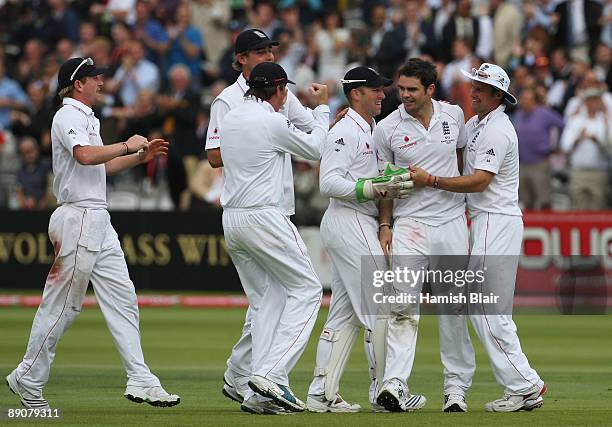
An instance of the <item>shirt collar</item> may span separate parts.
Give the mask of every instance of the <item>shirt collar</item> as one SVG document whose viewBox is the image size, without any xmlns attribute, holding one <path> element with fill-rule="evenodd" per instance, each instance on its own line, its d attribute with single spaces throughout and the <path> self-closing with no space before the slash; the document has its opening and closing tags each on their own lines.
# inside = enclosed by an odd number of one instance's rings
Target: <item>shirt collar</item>
<svg viewBox="0 0 612 427">
<path fill-rule="evenodd" d="M 430 127 L 432 122 L 436 121 L 439 117 L 441 112 L 441 108 L 438 101 L 432 99 L 431 101 L 433 106 L 433 113 L 430 122 Z M 405 109 L 405 108 L 402 102 L 399 107 L 400 117 L 406 120 L 418 121 L 418 119 L 409 114 Z"/>
<path fill-rule="evenodd" d="M 70 105 L 80 110 L 87 115 L 92 115 L 94 114 L 92 109 L 88 106 L 81 102 L 73 98 L 67 97 L 62 100 L 63 105 Z"/>
<path fill-rule="evenodd" d="M 244 94 L 248 90 L 248 86 L 245 78 L 243 74 L 241 73 L 238 78 L 237 81 L 238 85 Z"/>
<path fill-rule="evenodd" d="M 375 121 L 372 119 L 372 123 L 368 123 L 362 116 L 353 109 L 349 108 L 346 115 L 357 123 L 357 125 L 361 128 L 364 133 L 369 133 L 371 134 L 374 127 Z"/>
<path fill-rule="evenodd" d="M 491 118 L 494 117 L 505 110 L 506 106 L 502 104 L 493 110 L 489 113 L 481 120 L 478 119 L 478 116 L 476 116 L 475 126 L 484 125 L 486 125 Z"/>
</svg>

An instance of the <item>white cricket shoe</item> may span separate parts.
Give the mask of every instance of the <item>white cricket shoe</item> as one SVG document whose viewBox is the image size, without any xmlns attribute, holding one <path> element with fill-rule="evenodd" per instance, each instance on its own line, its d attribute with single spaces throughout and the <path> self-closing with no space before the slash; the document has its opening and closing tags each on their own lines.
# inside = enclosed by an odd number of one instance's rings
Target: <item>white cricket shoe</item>
<svg viewBox="0 0 612 427">
<path fill-rule="evenodd" d="M 444 396 L 444 403 L 442 408 L 443 412 L 468 412 L 468 407 L 464 396 L 459 394 L 448 394 Z"/>
<path fill-rule="evenodd" d="M 347 402 L 337 393 L 335 399 L 332 401 L 326 399 L 324 395 L 308 395 L 307 402 L 307 407 L 308 411 L 318 413 L 324 413 L 328 412 L 335 413 L 355 413 L 360 411 L 361 407 L 359 404 L 352 404 Z"/>
<path fill-rule="evenodd" d="M 228 371 L 227 370 L 223 377 L 224 384 L 222 390 L 222 394 L 228 398 L 234 401 L 239 403 L 243 403 L 244 399 L 244 395 L 239 392 L 235 382 L 231 375 L 232 374 L 228 375 Z"/>
<path fill-rule="evenodd" d="M 302 412 L 306 409 L 306 405 L 299 399 L 295 396 L 289 387 L 274 382 L 264 377 L 258 375 L 254 375 L 249 380 L 248 384 L 251 389 L 260 395 L 271 399 L 276 403 L 286 409 L 295 412 Z"/>
<path fill-rule="evenodd" d="M 137 403 L 141 403 L 145 402 L 153 406 L 164 407 L 169 407 L 177 405 L 180 403 L 180 396 L 167 393 L 161 386 L 143 387 L 128 385 L 125 390 L 124 395 L 130 401 Z"/>
<path fill-rule="evenodd" d="M 392 412 L 411 412 L 423 408 L 426 403 L 426 398 L 421 395 L 411 395 L 400 380 L 394 378 L 384 383 L 377 398 L 377 403 Z"/>
<path fill-rule="evenodd" d="M 278 405 L 271 400 L 254 394 L 246 400 L 242 402 L 241 406 L 241 410 L 252 414 L 267 415 L 291 415 L 296 413 L 288 410 Z"/>
<path fill-rule="evenodd" d="M 502 398 L 486 403 L 485 407 L 486 411 L 493 412 L 514 412 L 522 410 L 531 411 L 542 406 L 543 404 L 543 397 L 547 390 L 547 386 L 545 383 L 541 389 L 533 393 L 526 395 L 511 395 L 506 393 Z"/>
<path fill-rule="evenodd" d="M 16 378 L 14 369 L 14 371 L 6 377 L 6 381 L 7 385 L 12 393 L 18 395 L 20 399 L 22 405 L 27 408 L 40 409 L 50 409 L 49 405 L 46 399 L 44 399 L 42 393 L 33 393 L 27 390 L 24 386 L 20 384 Z"/>
</svg>

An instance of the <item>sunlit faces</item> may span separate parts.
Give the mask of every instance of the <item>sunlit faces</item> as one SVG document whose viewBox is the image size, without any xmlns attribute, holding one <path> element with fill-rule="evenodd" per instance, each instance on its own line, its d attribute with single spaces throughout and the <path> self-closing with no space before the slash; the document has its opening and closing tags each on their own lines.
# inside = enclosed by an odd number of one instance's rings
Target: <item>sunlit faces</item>
<svg viewBox="0 0 612 427">
<path fill-rule="evenodd" d="M 503 102 L 503 92 L 496 90 L 491 86 L 481 82 L 475 81 L 471 81 L 471 87 L 470 94 L 472 101 L 472 105 L 474 112 L 480 116 L 486 115 L 487 114 L 498 106 Z"/>
<path fill-rule="evenodd" d="M 386 98 L 382 86 L 373 88 L 362 86 L 354 90 L 353 100 L 360 105 L 364 112 L 373 117 L 377 116 L 381 113 L 382 101 Z"/>
<path fill-rule="evenodd" d="M 402 75 L 398 78 L 397 86 L 399 95 L 404 107 L 409 114 L 414 115 L 430 104 L 432 96 L 435 90 L 435 85 L 429 85 L 427 88 L 423 86 L 419 78 Z"/>
<path fill-rule="evenodd" d="M 246 52 L 238 54 L 237 59 L 242 65 L 243 72 L 248 75 L 252 69 L 257 65 L 263 62 L 274 62 L 274 55 L 272 51 L 272 47 L 265 47 L 257 49 L 251 50 Z"/>
</svg>

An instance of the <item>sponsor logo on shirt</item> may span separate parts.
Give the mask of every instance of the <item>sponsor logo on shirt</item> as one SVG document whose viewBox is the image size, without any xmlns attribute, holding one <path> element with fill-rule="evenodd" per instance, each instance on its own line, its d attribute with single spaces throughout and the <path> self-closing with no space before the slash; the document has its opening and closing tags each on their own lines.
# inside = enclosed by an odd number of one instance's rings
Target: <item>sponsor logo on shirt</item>
<svg viewBox="0 0 612 427">
<path fill-rule="evenodd" d="M 495 152 L 494 152 L 493 148 L 489 149 L 485 154 L 486 154 L 490 156 L 495 156 Z"/>
<path fill-rule="evenodd" d="M 72 135 L 76 136 L 76 132 L 72 129 L 70 129 L 68 133 L 68 135 Z"/>
<path fill-rule="evenodd" d="M 343 140 L 343 138 L 340 138 L 336 140 L 335 139 L 334 143 L 340 145 L 345 146 L 345 144 Z"/>
</svg>

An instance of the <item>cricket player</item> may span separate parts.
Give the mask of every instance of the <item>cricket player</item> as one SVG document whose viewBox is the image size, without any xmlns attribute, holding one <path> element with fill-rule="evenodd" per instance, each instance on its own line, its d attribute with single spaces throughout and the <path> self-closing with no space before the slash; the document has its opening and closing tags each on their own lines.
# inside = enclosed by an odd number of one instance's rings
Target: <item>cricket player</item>
<svg viewBox="0 0 612 427">
<path fill-rule="evenodd" d="M 397 84 L 402 104 L 376 127 L 373 137 L 380 159 L 407 168 L 414 165 L 422 165 L 447 176 L 460 176 L 462 152 L 466 141 L 463 111 L 457 106 L 432 100 L 437 78 L 435 67 L 432 63 L 413 57 L 400 69 Z M 423 188 L 414 191 L 408 199 L 395 201 L 393 205 L 385 200 L 380 202 L 380 242 L 385 254 L 392 254 L 392 269 L 405 268 L 416 271 L 438 270 L 443 271 L 456 268 L 455 259 L 463 257 L 467 267 L 468 239 L 464 195 Z M 382 384 L 376 401 L 390 411 L 414 411 L 426 405 L 425 396 L 409 394 L 407 380 L 411 373 L 415 355 L 419 318 L 419 302 L 415 304 L 403 304 L 393 307 L 388 321 L 385 370 Z M 444 411 L 466 411 L 467 407 L 462 397 L 469 387 L 475 366 L 475 359 L 465 319 L 462 315 L 446 313 L 438 316 L 441 360 L 444 367 Z M 414 283 L 395 283 L 397 293 L 419 296 L 424 279 L 420 276 Z M 393 216 L 393 237 L 390 229 Z M 437 291 L 433 283 L 432 291 Z"/>
<path fill-rule="evenodd" d="M 374 200 L 360 202 L 362 196 L 357 185 L 359 179 L 378 175 L 378 165 L 372 133 L 375 127 L 374 116 L 380 115 L 382 99 L 386 98 L 382 88 L 392 84 L 392 80 L 384 78 L 371 68 L 360 66 L 348 71 L 341 82 L 350 107 L 345 117 L 332 128 L 321 150 L 320 189 L 322 194 L 330 197 L 330 204 L 321 222 L 321 237 L 332 264 L 332 301 L 327 320 L 319 339 L 314 377 L 309 389 L 307 402 L 308 410 L 314 412 L 358 412 L 361 405 L 346 403 L 338 393 L 339 383 L 353 345 L 361 328 L 365 326 L 365 348 L 371 380 L 370 401 L 376 408 L 376 363 L 371 336 L 376 322 L 376 307 L 368 304 L 362 296 L 361 264 L 363 257 L 376 263 L 376 257 L 381 265 L 373 266 L 379 270 L 385 270 L 382 250 L 378 242 L 378 208 Z"/>
<path fill-rule="evenodd" d="M 111 224 L 106 201 L 106 175 L 111 175 L 149 161 L 157 156 L 167 154 L 168 143 L 160 139 L 149 141 L 136 134 L 124 142 L 104 146 L 100 134 L 100 123 L 91 110 L 103 84 L 102 74 L 105 70 L 96 67 L 91 58 L 71 58 L 61 66 L 58 75 L 58 89 L 63 105 L 54 116 L 51 132 L 54 176 L 53 190 L 59 205 L 50 218 L 49 235 L 55 249 L 55 260 L 46 280 L 42 301 L 35 316 L 26 352 L 22 362 L 5 378 L 12 393 L 18 394 L 24 407 L 45 409 L 50 407 L 41 393 L 48 380 L 50 370 L 60 338 L 79 314 L 89 281 L 93 284 L 97 300 L 115 342 L 128 377 L 124 396 L 135 403 L 146 402 L 155 406 L 173 406 L 180 403 L 179 396 L 167 393 L 145 363 L 140 341 L 139 313 L 135 291 L 116 232 Z"/>
<path fill-rule="evenodd" d="M 241 408 L 248 412 L 262 414 L 282 413 L 278 405 L 288 411 L 301 412 L 306 405 L 296 397 L 289 387 L 288 375 L 305 348 L 320 306 L 322 288 L 304 244 L 296 228 L 289 220 L 282 206 L 285 163 L 287 153 L 314 160 L 319 158 L 319 147 L 326 137 L 329 122 L 327 86 L 313 84 L 312 90 L 318 105 L 313 112 L 314 120 L 312 134 L 306 134 L 295 127 L 290 120 L 278 112 L 288 97 L 287 83 L 291 83 L 282 67 L 272 62 L 263 62 L 252 69 L 248 81 L 249 89 L 245 94 L 246 102 L 228 113 L 222 121 L 221 152 L 224 159 L 225 182 L 221 202 L 223 209 L 223 225 L 226 244 L 248 299 L 257 298 L 259 309 L 252 312 L 252 372 Z M 253 285 L 252 274 L 268 285 L 263 296 L 259 295 L 260 289 Z"/>
<path fill-rule="evenodd" d="M 508 92 L 510 80 L 505 71 L 497 65 L 485 63 L 470 73 L 463 72 L 472 82 L 471 95 L 473 108 L 476 113 L 466 124 L 468 143 L 464 175 L 459 177 L 433 171 L 423 164 L 417 164 L 413 170 L 413 178 L 421 186 L 429 186 L 440 194 L 467 193 L 467 207 L 471 219 L 470 238 L 470 269 L 487 270 L 486 281 L 495 286 L 514 292 L 518 258 L 521 252 L 523 233 L 522 214 L 518 204 L 519 170 L 518 139 L 514 128 L 505 111 L 505 103 L 516 105 L 516 98 Z M 486 306 L 482 304 L 482 313 L 469 316 L 480 340 L 487 351 L 496 380 L 504 389 L 504 397 L 485 404 L 485 410 L 493 412 L 510 412 L 535 409 L 542 406 L 547 387 L 535 370 L 531 367 L 521 347 L 511 313 L 488 315 Z"/>
<path fill-rule="evenodd" d="M 244 95 L 248 89 L 247 81 L 253 68 L 263 62 L 274 61 L 272 46 L 279 46 L 278 42 L 270 40 L 264 32 L 258 29 L 248 29 L 239 34 L 235 43 L 235 55 L 234 68 L 242 71 L 236 82 L 225 89 L 212 103 L 206 143 L 207 157 L 212 167 L 223 167 L 220 146 L 222 121 L 228 112 L 244 103 Z M 259 270 L 256 266 L 243 280 L 250 280 L 251 294 L 241 337 L 234 346 L 227 362 L 222 393 L 232 400 L 242 403 L 244 394 L 249 391 L 248 382 L 251 375 L 252 343 L 251 331 L 252 327 L 252 314 L 259 309 L 259 302 L 267 287 L 267 283 L 257 275 Z M 278 111 L 286 117 L 299 129 L 305 132 L 311 132 L 315 121 L 312 112 L 303 106 L 290 90 L 284 105 Z M 293 174 L 290 154 L 286 154 L 284 168 L 282 169 L 283 177 L 282 197 L 280 207 L 288 218 L 295 213 Z M 248 268 L 245 264 L 244 269 Z"/>
</svg>

